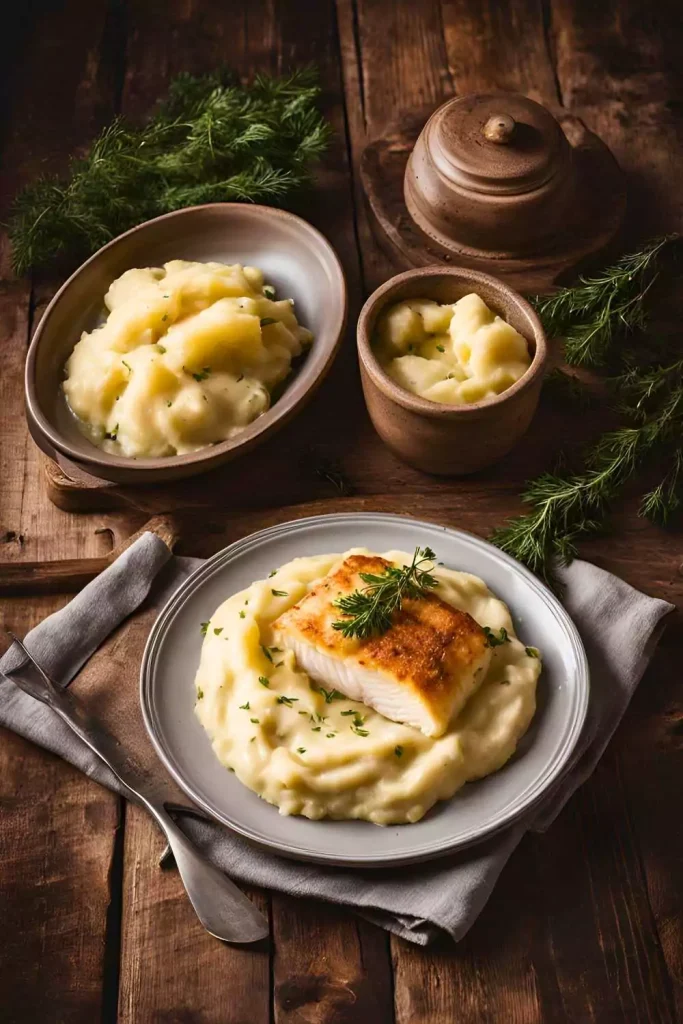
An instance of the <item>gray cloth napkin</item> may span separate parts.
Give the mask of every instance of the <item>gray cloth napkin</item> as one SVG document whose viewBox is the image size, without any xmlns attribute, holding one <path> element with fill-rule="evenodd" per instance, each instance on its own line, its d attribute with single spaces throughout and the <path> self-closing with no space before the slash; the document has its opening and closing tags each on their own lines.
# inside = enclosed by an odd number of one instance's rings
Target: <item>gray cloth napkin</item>
<svg viewBox="0 0 683 1024">
<path fill-rule="evenodd" d="M 613 575 L 578 559 L 562 573 L 565 589 L 564 602 L 584 641 L 591 669 L 591 698 L 586 724 L 569 770 L 528 816 L 497 837 L 457 855 L 420 865 L 379 872 L 328 868 L 291 861 L 253 847 L 218 824 L 185 814 L 181 824 L 192 840 L 235 880 L 304 897 L 314 897 L 353 907 L 366 918 L 414 943 L 425 945 L 444 932 L 457 941 L 467 932 L 486 902 L 508 858 L 527 830 L 545 830 L 578 786 L 590 775 L 618 724 L 645 669 L 660 634 L 663 618 L 674 606 L 643 595 Z M 50 616 L 25 637 L 26 645 L 46 671 L 61 684 L 67 686 L 108 635 L 150 596 L 160 606 L 200 561 L 174 557 L 159 538 L 147 532 L 62 610 Z M 0 681 L 0 724 L 58 754 L 107 787 L 118 790 L 118 783 L 86 747 L 48 708 L 32 699 L 3 677 Z M 12 668 L 10 650 L 0 662 L 0 673 Z"/>
</svg>

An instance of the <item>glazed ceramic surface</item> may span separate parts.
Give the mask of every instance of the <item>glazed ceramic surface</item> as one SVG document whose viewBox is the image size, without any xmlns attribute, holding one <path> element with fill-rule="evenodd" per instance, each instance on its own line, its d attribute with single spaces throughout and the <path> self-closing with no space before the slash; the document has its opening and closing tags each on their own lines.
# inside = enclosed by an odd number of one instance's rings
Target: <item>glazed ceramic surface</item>
<svg viewBox="0 0 683 1024">
<path fill-rule="evenodd" d="M 419 469 L 436 474 L 454 475 L 471 473 L 497 461 L 513 448 L 527 430 L 537 406 L 547 357 L 545 333 L 535 312 L 522 296 L 492 276 L 461 268 L 436 266 L 412 270 L 391 279 L 374 292 L 363 307 L 358 324 L 357 338 L 363 388 L 367 406 L 374 426 L 384 441 L 400 458 Z M 532 357 L 531 366 L 517 382 L 498 396 L 468 405 L 443 405 L 415 396 L 402 388 L 385 373 L 374 354 L 373 337 L 378 315 L 389 305 L 408 298 L 427 298 L 442 303 L 451 303 L 471 292 L 477 292 L 488 306 L 507 321 L 526 338 Z"/>
<path fill-rule="evenodd" d="M 34 439 L 47 455 L 101 479 L 130 483 L 153 483 L 192 475 L 211 469 L 252 448 L 291 418 L 305 403 L 329 370 L 343 335 L 346 320 L 347 300 L 343 271 L 333 248 L 315 228 L 297 216 L 273 208 L 244 204 L 213 204 L 170 213 L 134 228 L 104 247 L 77 270 L 51 301 L 33 337 L 27 361 L 25 386 L 28 422 Z M 91 330 L 101 320 L 104 296 L 111 282 L 129 268 L 156 266 L 173 259 L 251 264 L 261 268 L 280 296 L 294 298 L 298 321 L 313 331 L 314 343 L 277 402 L 236 437 L 188 455 L 132 459 L 103 452 L 85 439 L 65 401 L 61 387 L 64 364 L 84 330 Z"/>
<path fill-rule="evenodd" d="M 471 535 L 402 516 L 369 513 L 322 516 L 279 525 L 239 541 L 205 562 L 178 590 L 159 615 L 148 640 L 141 671 L 141 700 L 146 726 L 161 760 L 191 799 L 212 816 L 247 839 L 289 857 L 337 865 L 373 867 L 424 860 L 450 853 L 491 836 L 526 814 L 541 800 L 568 762 L 581 731 L 588 706 L 589 678 L 585 653 L 579 635 L 560 603 L 529 571 L 491 545 Z M 440 803 L 417 824 L 383 827 L 360 821 L 313 821 L 300 817 L 286 817 L 241 784 L 215 757 L 208 737 L 194 714 L 194 679 L 202 643 L 200 623 L 207 620 L 223 600 L 296 556 L 338 552 L 360 545 L 376 550 L 399 549 L 410 551 L 417 545 L 431 545 L 447 566 L 479 575 L 509 606 L 518 635 L 541 648 L 543 658 L 536 716 L 513 758 L 499 772 L 464 787 L 449 801 Z"/>
</svg>

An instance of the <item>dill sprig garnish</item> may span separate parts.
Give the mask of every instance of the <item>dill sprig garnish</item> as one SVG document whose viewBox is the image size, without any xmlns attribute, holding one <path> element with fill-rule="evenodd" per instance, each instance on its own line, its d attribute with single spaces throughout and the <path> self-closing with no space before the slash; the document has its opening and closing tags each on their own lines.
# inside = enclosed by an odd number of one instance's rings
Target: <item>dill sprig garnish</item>
<svg viewBox="0 0 683 1024">
<path fill-rule="evenodd" d="M 598 275 L 590 277 L 581 276 L 577 285 L 561 289 L 552 295 L 534 299 L 534 305 L 550 337 L 563 337 L 565 341 L 565 358 L 570 365 L 603 366 L 616 340 L 637 329 L 642 329 L 645 323 L 645 299 L 659 273 L 660 259 L 664 251 L 678 236 L 670 235 L 652 240 L 639 252 L 625 255 Z"/>
<path fill-rule="evenodd" d="M 424 566 L 425 561 L 434 563 L 436 556 L 428 546 L 422 549 L 418 546 L 415 550 L 411 565 L 402 567 L 388 566 L 382 574 L 360 573 L 360 578 L 366 586 L 336 600 L 333 605 L 348 617 L 334 622 L 333 628 L 342 632 L 344 637 L 362 639 L 385 632 L 391 627 L 393 614 L 401 610 L 403 601 L 408 598 L 417 599 L 438 585 L 438 581 Z"/>
<path fill-rule="evenodd" d="M 550 583 L 556 584 L 555 564 L 567 564 L 576 556 L 578 539 L 602 531 L 612 506 L 642 467 L 662 472 L 661 481 L 643 496 L 638 514 L 665 526 L 683 506 L 683 365 L 677 339 L 669 340 L 643 332 L 649 318 L 645 300 L 664 266 L 663 255 L 668 246 L 675 257 L 677 236 L 672 235 L 649 242 L 639 252 L 627 255 L 596 277 L 580 279 L 576 287 L 563 289 L 547 299 L 536 299 L 536 306 L 549 333 L 566 337 L 566 359 L 569 364 L 609 367 L 607 383 L 612 405 L 622 420 L 620 427 L 603 435 L 585 454 L 581 470 L 548 472 L 528 483 L 522 498 L 532 509 L 510 521 L 493 534 L 493 541 Z M 575 376 L 568 385 L 574 393 L 582 385 Z"/>
<path fill-rule="evenodd" d="M 331 131 L 317 108 L 319 90 L 316 71 L 310 66 L 278 79 L 259 74 L 246 86 L 222 72 L 196 77 L 182 73 L 171 84 L 166 100 L 144 126 L 135 128 L 119 117 L 99 134 L 84 159 L 73 159 L 66 177 L 43 176 L 30 184 L 15 198 L 9 224 L 14 269 L 20 274 L 51 263 L 57 256 L 71 261 L 84 258 L 130 227 L 163 213 L 203 203 L 233 201 L 281 203 L 291 192 L 310 182 L 310 166 L 325 150 Z"/>
<path fill-rule="evenodd" d="M 683 381 L 679 365 L 678 378 L 671 367 L 662 367 L 648 374 L 647 383 L 631 381 L 635 391 L 645 393 L 630 411 L 635 423 L 604 434 L 587 454 L 584 471 L 574 474 L 545 473 L 530 483 L 522 497 L 525 502 L 533 507 L 531 512 L 510 520 L 507 525 L 493 533 L 493 542 L 552 584 L 555 582 L 552 563 L 568 564 L 575 557 L 577 540 L 586 534 L 600 532 L 610 507 L 645 459 L 655 453 L 666 454 L 670 447 L 674 446 L 674 461 L 661 483 L 644 497 L 639 513 L 659 523 L 666 523 L 679 507 L 683 471 L 680 439 L 683 431 Z"/>
</svg>

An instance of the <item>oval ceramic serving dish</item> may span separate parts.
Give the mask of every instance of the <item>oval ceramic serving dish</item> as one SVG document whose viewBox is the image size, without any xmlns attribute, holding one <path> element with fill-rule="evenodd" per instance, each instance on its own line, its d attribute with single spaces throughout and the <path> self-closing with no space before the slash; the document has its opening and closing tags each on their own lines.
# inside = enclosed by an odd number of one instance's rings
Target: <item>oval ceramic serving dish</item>
<svg viewBox="0 0 683 1024">
<path fill-rule="evenodd" d="M 182 584 L 161 612 L 146 644 L 141 671 L 141 702 L 147 730 L 162 761 L 183 790 L 204 811 L 245 838 L 285 856 L 334 865 L 376 867 L 421 861 L 449 853 L 489 837 L 517 820 L 542 798 L 567 764 L 582 729 L 588 705 L 589 680 L 586 656 L 578 632 L 560 603 L 530 572 L 493 546 L 469 534 L 401 516 L 368 513 L 321 516 L 279 525 L 245 538 L 213 556 Z M 419 823 L 384 828 L 364 821 L 312 821 L 302 817 L 286 817 L 241 784 L 215 757 L 209 739 L 194 714 L 195 693 L 194 680 L 202 642 L 199 626 L 227 596 L 268 575 L 270 570 L 297 556 L 344 551 L 360 544 L 378 552 L 392 548 L 411 551 L 418 545 L 431 545 L 445 565 L 479 575 L 509 606 L 520 638 L 531 637 L 543 652 L 543 671 L 539 681 L 537 714 L 514 756 L 501 771 L 464 787 L 451 800 L 437 804 Z"/>
<path fill-rule="evenodd" d="M 73 466 L 98 478 L 117 482 L 149 484 L 197 474 L 214 468 L 257 445 L 286 422 L 306 403 L 329 370 L 343 335 L 348 310 L 344 274 L 333 248 L 315 228 L 295 215 L 269 207 L 227 203 L 188 208 L 151 220 L 125 233 L 97 252 L 70 277 L 49 305 L 33 337 L 27 359 L 25 381 L 27 416 L 31 434 L 41 449 L 68 469 Z M 61 387 L 64 364 L 84 330 L 91 330 L 101 317 L 104 296 L 112 281 L 129 268 L 156 266 L 173 259 L 251 264 L 261 268 L 280 296 L 293 298 L 298 319 L 314 333 L 313 345 L 278 401 L 235 438 L 186 455 L 132 459 L 103 452 L 84 437 L 67 405 Z"/>
</svg>

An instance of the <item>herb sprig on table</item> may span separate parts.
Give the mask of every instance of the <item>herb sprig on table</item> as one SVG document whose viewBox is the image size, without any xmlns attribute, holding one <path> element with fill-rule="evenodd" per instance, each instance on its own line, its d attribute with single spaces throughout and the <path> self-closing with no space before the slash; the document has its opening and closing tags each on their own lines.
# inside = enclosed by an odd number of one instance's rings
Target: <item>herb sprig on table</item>
<svg viewBox="0 0 683 1024">
<path fill-rule="evenodd" d="M 404 600 L 408 598 L 419 598 L 438 585 L 438 581 L 425 566 L 426 562 L 434 562 L 436 557 L 433 551 L 427 547 L 421 549 L 418 545 L 415 550 L 411 565 L 401 567 L 389 566 L 380 574 L 360 573 L 360 578 L 366 586 L 336 600 L 333 605 L 347 616 L 333 623 L 333 628 L 342 632 L 344 637 L 362 639 L 385 632 L 391 627 L 393 614 L 400 611 Z"/>
<path fill-rule="evenodd" d="M 310 180 L 311 165 L 326 148 L 331 130 L 317 108 L 319 89 L 316 70 L 308 66 L 280 79 L 258 74 L 247 86 L 222 72 L 196 77 L 183 73 L 171 83 L 167 98 L 144 126 L 137 128 L 118 118 L 100 133 L 83 159 L 74 159 L 65 178 L 43 176 L 26 187 L 15 199 L 9 223 L 14 267 L 18 274 L 53 263 L 54 258 L 82 259 L 128 228 L 165 212 L 208 202 L 242 201 L 278 204 Z"/>
<path fill-rule="evenodd" d="M 554 563 L 567 564 L 576 556 L 578 539 L 604 530 L 611 507 L 643 466 L 659 467 L 660 481 L 642 496 L 639 514 L 659 524 L 666 524 L 680 508 L 683 497 L 683 365 L 679 348 L 663 339 L 642 336 L 647 326 L 648 312 L 645 300 L 663 267 L 663 256 L 676 253 L 676 235 L 650 242 L 639 252 L 624 257 L 596 278 L 581 278 L 578 285 L 535 302 L 550 336 L 564 335 L 566 363 L 605 369 L 612 403 L 623 423 L 602 436 L 584 455 L 582 468 L 575 472 L 547 472 L 529 483 L 522 499 L 532 508 L 494 533 L 492 541 L 554 585 Z"/>
</svg>

